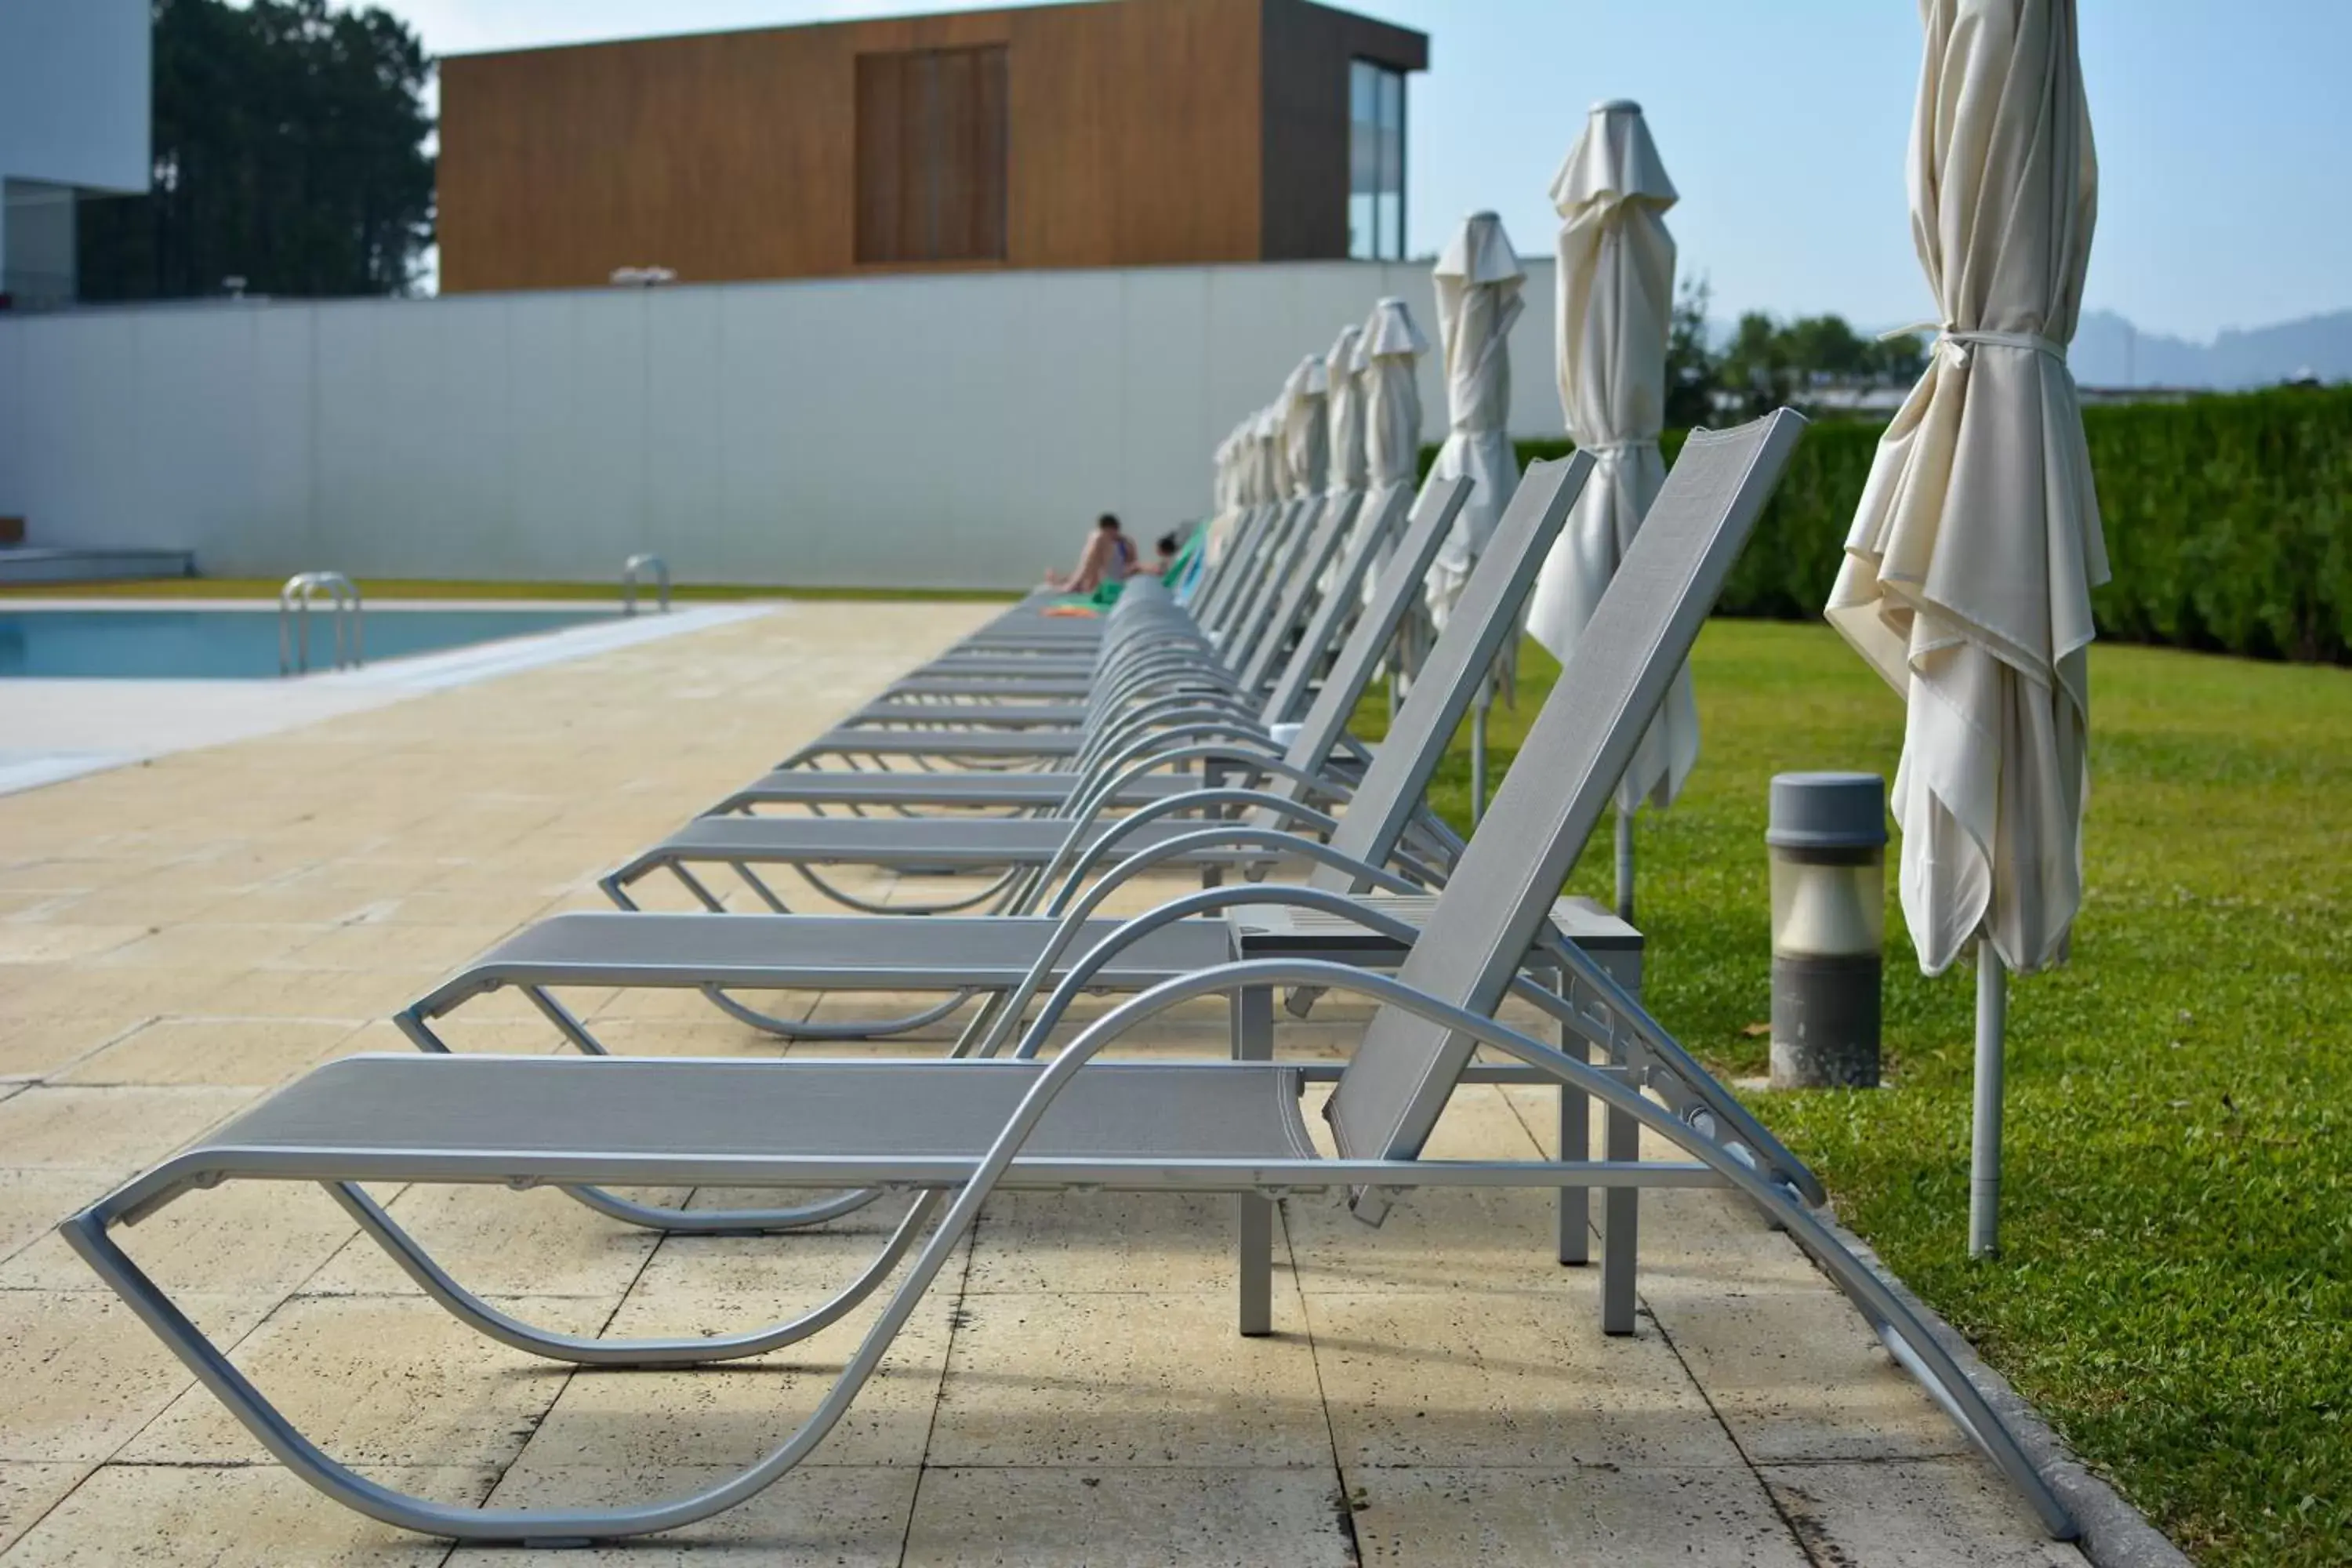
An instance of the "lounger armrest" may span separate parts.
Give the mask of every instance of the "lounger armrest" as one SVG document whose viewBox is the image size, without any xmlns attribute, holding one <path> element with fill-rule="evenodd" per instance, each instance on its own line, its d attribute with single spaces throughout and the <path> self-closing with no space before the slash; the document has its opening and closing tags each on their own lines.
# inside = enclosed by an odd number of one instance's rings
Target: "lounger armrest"
<svg viewBox="0 0 2352 1568">
<path fill-rule="evenodd" d="M 1089 918 L 1121 885 L 1162 861 L 1201 848 L 1243 844 L 1263 845 L 1363 874 L 1395 891 L 1414 892 L 1413 885 L 1361 863 L 1319 841 L 1299 838 L 1277 829 L 1226 823 L 1175 837 L 1117 865 L 1066 910 L 1059 899 L 1046 912 L 1059 921 L 1020 983 L 1003 997 L 986 1032 L 958 1044 L 957 1054 L 994 1055 L 1002 1048 L 1048 975 Z M 1102 961 L 1165 921 L 1156 918 L 1169 909 L 1219 908 L 1215 903 L 1202 904 L 1195 893 L 1127 922 L 1092 952 L 1097 969 Z M 1266 890 L 1255 883 L 1247 889 L 1221 889 L 1230 900 L 1258 899 Z"/>
<path fill-rule="evenodd" d="M 1192 721 L 1154 729 L 1125 739 L 1101 752 L 1092 741 L 1080 753 L 1072 771 L 1092 776 L 1164 749 L 1212 740 L 1236 752 L 1252 751 L 1272 757 L 1283 753 L 1268 736 L 1252 727 L 1226 722 Z"/>
<path fill-rule="evenodd" d="M 1076 792 L 1065 803 L 1073 811 L 1099 795 L 1115 802 L 1130 784 L 1178 763 L 1192 761 L 1221 761 L 1240 763 L 1244 773 L 1290 779 L 1307 794 L 1344 805 L 1354 796 L 1351 787 L 1291 764 L 1286 760 L 1230 745 L 1210 742 L 1191 744 L 1149 753 Z"/>
<path fill-rule="evenodd" d="M 1041 876 L 1041 884 L 1050 884 L 1068 866 L 1062 890 L 1045 912 L 1058 913 L 1070 889 L 1123 840 L 1149 823 L 1181 813 L 1218 806 L 1247 807 L 1303 824 L 1328 834 L 1338 830 L 1337 819 L 1301 803 L 1267 791 L 1223 787 L 1192 791 L 1149 804 L 1117 819 L 1090 845 L 1084 841 L 1106 801 L 1097 801 L 1090 812 L 1074 820 L 1063 842 Z"/>
</svg>

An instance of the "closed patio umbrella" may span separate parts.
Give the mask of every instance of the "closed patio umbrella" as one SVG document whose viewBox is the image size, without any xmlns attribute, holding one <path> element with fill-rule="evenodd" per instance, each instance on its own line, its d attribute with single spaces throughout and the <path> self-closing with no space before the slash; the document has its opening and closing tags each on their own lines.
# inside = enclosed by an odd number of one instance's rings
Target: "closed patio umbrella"
<svg viewBox="0 0 2352 1568">
<path fill-rule="evenodd" d="M 1365 401 L 1367 468 L 1370 492 L 1363 510 L 1377 515 L 1393 489 L 1416 485 L 1423 418 L 1418 384 L 1418 360 L 1429 348 L 1402 300 L 1389 296 L 1376 303 L 1358 343 L 1358 371 Z M 1393 542 L 1384 542 L 1364 589 L 1368 604 L 1374 580 L 1386 564 Z M 1400 658 L 1393 652 L 1389 661 L 1391 704 L 1396 702 Z M 1400 646 L 1416 643 L 1419 631 L 1411 618 L 1400 635 Z M 1412 661 L 1409 647 L 1401 660 L 1409 666 Z"/>
<path fill-rule="evenodd" d="M 1328 432 L 1326 402 L 1326 367 L 1321 355 L 1306 355 L 1286 380 L 1281 401 L 1284 450 L 1296 493 L 1319 495 L 1327 489 L 1328 466 Z"/>
<path fill-rule="evenodd" d="M 2096 162 L 2082 79 L 2074 0 L 1921 0 L 1927 42 L 1909 158 L 1914 237 L 1944 329 L 1927 368 L 1881 441 L 1826 612 L 1829 619 L 1906 700 L 1905 746 L 1891 805 L 1901 833 L 1900 898 L 1923 971 L 1941 973 L 1975 938 L 1979 965 L 1970 1252 L 1997 1247 L 2005 970 L 2032 971 L 2061 959 L 2082 897 L 2081 825 L 2087 792 L 2089 591 L 2108 576 L 2101 523 L 2066 347 L 2076 329 L 2095 217 Z"/>
<path fill-rule="evenodd" d="M 1357 347 L 1361 336 L 1361 327 L 1352 323 L 1344 326 L 1324 359 L 1328 458 L 1328 489 L 1332 505 L 1344 504 L 1345 497 L 1368 488 L 1363 387 L 1356 370 Z M 1370 526 L 1368 510 L 1360 507 L 1352 530 Z M 1343 558 L 1356 542 L 1352 532 L 1339 554 Z M 1328 574 L 1336 577 L 1339 568 L 1337 559 Z"/>
<path fill-rule="evenodd" d="M 1269 501 L 1283 501 L 1297 493 L 1289 453 L 1284 439 L 1284 408 L 1279 395 L 1275 401 L 1263 407 L 1257 416 L 1256 433 L 1264 483 Z"/>
<path fill-rule="evenodd" d="M 1432 468 L 1432 477 L 1468 477 L 1474 488 L 1432 565 L 1423 595 L 1432 631 L 1440 631 L 1518 482 L 1518 464 L 1507 430 L 1509 398 L 1508 333 L 1525 308 L 1520 290 L 1525 276 L 1497 215 L 1482 211 L 1465 219 L 1433 268 L 1450 426 Z M 1481 683 L 1472 719 L 1472 820 L 1481 819 L 1486 795 L 1486 724 L 1496 682 L 1491 676 Z M 1507 680 L 1515 677 L 1517 638 L 1513 636 L 1496 659 L 1496 672 Z"/>
<path fill-rule="evenodd" d="M 1526 277 L 1497 215 L 1482 211 L 1465 219 L 1433 268 L 1449 411 L 1449 430 L 1432 468 L 1433 477 L 1467 477 L 1475 485 L 1433 563 L 1425 595 L 1433 625 L 1440 630 L 1517 486 L 1520 469 L 1507 431 L 1509 395 L 1508 333 L 1525 309 L 1520 289 Z"/>
<path fill-rule="evenodd" d="M 1660 450 L 1676 253 L 1663 215 L 1679 198 L 1665 173 L 1638 104 L 1615 100 L 1596 104 L 1549 192 L 1562 220 L 1557 244 L 1558 377 L 1568 431 L 1579 448 L 1593 453 L 1597 464 L 1530 596 L 1529 631 L 1549 651 L 1565 659 L 1665 479 Z M 1699 754 L 1696 710 L 1687 666 L 1681 669 L 1617 788 L 1616 899 L 1621 918 L 1633 919 L 1633 816 L 1642 804 L 1671 805 Z"/>
</svg>

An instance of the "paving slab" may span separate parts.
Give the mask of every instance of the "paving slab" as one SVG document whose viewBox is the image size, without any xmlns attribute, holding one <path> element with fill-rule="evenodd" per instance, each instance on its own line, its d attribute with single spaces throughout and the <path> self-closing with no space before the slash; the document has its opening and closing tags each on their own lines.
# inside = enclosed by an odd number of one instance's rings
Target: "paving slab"
<svg viewBox="0 0 2352 1568">
<path fill-rule="evenodd" d="M 1295 1291 L 1276 1291 L 1273 1335 L 1247 1340 L 1235 1332 L 1235 1293 L 1230 1289 L 1178 1294 L 1012 1293 L 965 1296 L 929 1450 L 931 1462 L 941 1465 L 1294 1467 L 1328 1463 L 1332 1445 L 1304 1316 Z"/>
<path fill-rule="evenodd" d="M 110 1464 L 90 1474 L 44 1515 L 5 1556 L 11 1568 L 108 1568 L 128 1563 L 252 1566 L 256 1568 L 426 1568 L 446 1560 L 447 1543 L 425 1540 L 347 1510 L 274 1463 L 223 1466 Z M 448 1468 L 373 1469 L 374 1479 L 438 1501 L 478 1503 L 496 1479 L 487 1470 Z"/>
<path fill-rule="evenodd" d="M 1139 1568 L 1165 1563 L 1281 1563 L 1286 1568 L 1343 1568 L 1357 1562 L 1339 1508 L 1338 1490 L 1328 1468 L 936 1468 L 925 1472 L 906 1547 L 906 1568 Z"/>
<path fill-rule="evenodd" d="M 1550 1568 L 1562 1563 L 1604 1563 L 1633 1568 L 1669 1564 L 1717 1568 L 1810 1568 L 1837 1560 L 1811 1557 L 1791 1536 L 1763 1486 L 1745 1468 L 1661 1468 L 1601 1465 L 1579 1468 L 1374 1469 L 1363 1472 L 1350 1500 L 1361 1562 L 1368 1564 L 1477 1563 L 1488 1568 Z M 1877 1566 L 1877 1559 L 1854 1559 L 1854 1568 Z"/>
</svg>

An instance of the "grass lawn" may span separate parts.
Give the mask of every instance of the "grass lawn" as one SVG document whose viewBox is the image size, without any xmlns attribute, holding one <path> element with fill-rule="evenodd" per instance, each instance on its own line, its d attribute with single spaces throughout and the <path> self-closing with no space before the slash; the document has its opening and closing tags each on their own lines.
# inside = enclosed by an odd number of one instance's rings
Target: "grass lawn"
<svg viewBox="0 0 2352 1568">
<path fill-rule="evenodd" d="M 47 597 L 277 599 L 283 579 L 217 578 L 201 576 L 76 583 L 0 585 L 0 597 Z M 424 599 L 509 599 L 620 602 L 618 582 L 577 583 L 365 578 L 357 584 L 366 598 L 383 600 Z M 838 600 L 1013 600 L 1020 595 L 1007 590 L 758 586 L 681 584 L 671 588 L 673 602 L 722 602 L 777 598 Z M 640 584 L 640 607 L 656 603 L 651 581 Z"/>
<path fill-rule="evenodd" d="M 2071 1444 L 2201 1563 L 2248 1564 L 2352 1563 L 2352 671 L 2102 645 L 2094 651 L 2093 784 L 2086 850 L 2087 895 L 2069 966 L 2011 984 L 2004 1256 L 1973 1263 L 1965 1251 L 1973 974 L 1922 978 L 1902 932 L 1890 847 L 1885 1090 L 1751 1095 L 1767 1121 L 1823 1176 L 1840 1214 L 2056 1424 Z M 1638 915 L 1649 939 L 1648 996 L 1656 1014 L 1719 1073 L 1762 1075 L 1768 1042 L 1749 1027 L 1769 1018 L 1766 783 L 1779 770 L 1852 766 L 1894 775 L 1902 731 L 1898 700 L 1825 627 L 1716 620 L 1694 654 L 1705 751 L 1682 802 L 1638 824 Z M 1557 670 L 1531 644 L 1518 711 L 1495 714 L 1496 775 Z M 1610 832 L 1604 825 L 1570 879 L 1572 890 L 1611 898 Z M 1467 736 L 1458 738 L 1435 798 L 1457 825 L 1467 817 Z"/>
</svg>

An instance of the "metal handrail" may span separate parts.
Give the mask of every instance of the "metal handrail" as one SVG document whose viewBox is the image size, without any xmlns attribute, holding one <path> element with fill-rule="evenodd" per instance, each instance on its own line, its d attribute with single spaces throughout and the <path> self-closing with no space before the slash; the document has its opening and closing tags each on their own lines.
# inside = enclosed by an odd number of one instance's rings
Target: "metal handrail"
<svg viewBox="0 0 2352 1568">
<path fill-rule="evenodd" d="M 641 552 L 629 557 L 625 563 L 622 580 L 625 616 L 636 615 L 636 595 L 640 572 L 649 570 L 655 577 L 659 611 L 668 613 L 670 609 L 670 575 L 666 563 L 657 555 Z"/>
<path fill-rule="evenodd" d="M 363 600 L 355 584 L 346 574 L 332 570 L 299 573 L 287 580 L 280 591 L 278 633 L 281 676 L 310 671 L 309 614 L 313 600 L 322 591 L 330 596 L 334 620 L 334 668 L 357 668 L 363 663 Z"/>
</svg>

